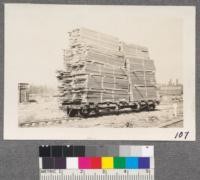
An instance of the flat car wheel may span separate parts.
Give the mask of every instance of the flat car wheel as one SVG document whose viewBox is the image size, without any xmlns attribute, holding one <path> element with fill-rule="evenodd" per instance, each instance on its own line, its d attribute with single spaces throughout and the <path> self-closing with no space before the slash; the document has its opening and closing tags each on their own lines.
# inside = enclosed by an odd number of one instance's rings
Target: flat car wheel
<svg viewBox="0 0 200 180">
<path fill-rule="evenodd" d="M 84 108 L 80 109 L 80 114 L 84 117 L 88 117 L 90 113 L 90 110 L 87 108 Z"/>
<path fill-rule="evenodd" d="M 69 117 L 75 117 L 77 114 L 78 113 L 76 109 L 67 109 L 67 113 Z"/>
<path fill-rule="evenodd" d="M 152 111 L 155 110 L 155 104 L 154 103 L 149 105 L 148 106 L 148 111 Z"/>
</svg>

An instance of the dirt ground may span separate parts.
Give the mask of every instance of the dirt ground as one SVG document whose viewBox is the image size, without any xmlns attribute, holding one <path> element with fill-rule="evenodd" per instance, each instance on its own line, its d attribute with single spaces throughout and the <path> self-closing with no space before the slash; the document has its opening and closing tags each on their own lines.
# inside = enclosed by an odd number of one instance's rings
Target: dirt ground
<svg viewBox="0 0 200 180">
<path fill-rule="evenodd" d="M 19 126 L 22 127 L 76 127 L 80 128 L 95 127 L 104 127 L 123 128 L 127 127 L 131 128 L 146 127 L 159 127 L 163 124 L 173 121 L 177 121 L 179 122 L 165 127 L 183 127 L 183 103 L 181 102 L 178 103 L 178 114 L 176 118 L 173 114 L 174 112 L 173 109 L 173 103 L 162 103 L 156 107 L 156 110 L 152 111 L 136 112 L 132 112 L 129 110 L 122 112 L 118 115 L 114 114 L 109 114 L 98 116 L 100 117 L 80 118 L 79 117 L 71 118 L 67 117 L 63 111 L 59 109 L 59 104 L 56 97 L 52 97 L 50 98 L 42 99 L 38 102 L 34 103 L 19 104 L 18 114 Z"/>
</svg>

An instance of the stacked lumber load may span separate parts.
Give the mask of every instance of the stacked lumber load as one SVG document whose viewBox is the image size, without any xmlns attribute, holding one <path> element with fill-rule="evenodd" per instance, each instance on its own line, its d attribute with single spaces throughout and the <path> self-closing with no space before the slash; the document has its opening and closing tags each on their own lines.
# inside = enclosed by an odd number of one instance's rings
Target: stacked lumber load
<svg viewBox="0 0 200 180">
<path fill-rule="evenodd" d="M 105 102 L 118 102 L 123 100 L 128 102 L 129 98 L 129 88 L 128 79 L 125 68 L 124 58 L 120 55 L 119 48 L 119 41 L 117 38 L 104 34 L 93 31 L 84 28 L 76 29 L 69 33 L 70 41 L 70 49 L 64 51 L 64 71 L 59 71 L 57 77 L 61 83 L 59 87 L 62 102 L 75 102 L 73 101 L 98 103 Z"/>
<path fill-rule="evenodd" d="M 122 102 L 142 101 L 156 98 L 157 96 L 156 92 L 155 69 L 154 62 L 149 57 L 148 49 L 145 47 L 120 42 L 118 38 L 105 34 L 97 32 L 84 28 L 72 30 L 69 34 L 69 49 L 64 49 L 64 68 L 62 71 L 58 71 L 57 77 L 60 82 L 59 90 L 60 94 L 60 99 L 63 105 L 71 103 L 95 103 L 93 104 L 108 102 L 113 102 L 115 103 Z"/>
</svg>

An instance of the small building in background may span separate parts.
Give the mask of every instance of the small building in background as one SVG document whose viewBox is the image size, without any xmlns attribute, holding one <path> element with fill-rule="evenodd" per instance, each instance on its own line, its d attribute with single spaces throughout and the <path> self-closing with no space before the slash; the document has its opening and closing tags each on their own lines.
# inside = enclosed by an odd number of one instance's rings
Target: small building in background
<svg viewBox="0 0 200 180">
<path fill-rule="evenodd" d="M 165 102 L 167 101 L 178 100 L 182 100 L 183 92 L 183 85 L 179 83 L 177 79 L 176 80 L 174 83 L 171 79 L 170 79 L 168 83 L 166 84 L 160 84 L 158 85 L 159 93 L 161 100 L 161 101 Z"/>
<path fill-rule="evenodd" d="M 160 96 L 179 96 L 183 95 L 183 85 L 179 83 L 178 79 L 175 79 L 177 80 L 173 83 L 174 82 L 170 79 L 168 83 L 169 84 L 160 84 L 159 87 L 159 92 Z"/>
<path fill-rule="evenodd" d="M 181 96 L 183 93 L 183 86 L 181 85 L 160 85 L 159 88 L 159 92 L 160 96 Z"/>
<path fill-rule="evenodd" d="M 19 103 L 29 102 L 29 84 L 27 83 L 19 83 L 18 85 L 19 99 Z"/>
</svg>

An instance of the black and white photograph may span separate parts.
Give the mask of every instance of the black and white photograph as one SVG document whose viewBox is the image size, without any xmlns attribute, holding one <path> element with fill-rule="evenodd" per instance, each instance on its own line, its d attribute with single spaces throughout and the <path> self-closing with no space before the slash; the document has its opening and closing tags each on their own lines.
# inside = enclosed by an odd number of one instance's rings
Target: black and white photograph
<svg viewBox="0 0 200 180">
<path fill-rule="evenodd" d="M 135 6 L 71 5 L 5 4 L 5 40 L 4 107 L 4 139 L 11 139 L 121 139 L 144 140 L 195 140 L 195 8 L 188 6 Z M 183 137 L 177 138 L 183 132 Z"/>
</svg>

